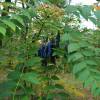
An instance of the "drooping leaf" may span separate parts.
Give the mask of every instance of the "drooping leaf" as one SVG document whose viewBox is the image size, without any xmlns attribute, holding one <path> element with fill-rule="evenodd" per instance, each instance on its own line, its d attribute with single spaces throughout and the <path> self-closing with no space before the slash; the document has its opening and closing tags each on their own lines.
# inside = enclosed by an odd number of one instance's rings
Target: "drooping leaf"
<svg viewBox="0 0 100 100">
<path fill-rule="evenodd" d="M 90 15 L 91 17 L 91 6 L 86 5 L 79 8 L 79 10 L 81 15 L 82 15 L 87 21 Z"/>
<path fill-rule="evenodd" d="M 17 16 L 14 16 L 11 18 L 17 20 L 20 24 L 24 26 L 24 22 L 22 18 L 20 16 L 16 15 Z"/>
<path fill-rule="evenodd" d="M 16 25 L 10 20 L 2 20 L 2 22 L 15 32 L 16 28 Z"/>
<path fill-rule="evenodd" d="M 68 52 L 71 53 L 75 51 L 77 51 L 81 48 L 80 47 L 78 43 L 70 43 L 68 46 Z"/>
<path fill-rule="evenodd" d="M 97 25 L 97 19 L 93 17 L 89 17 L 89 18 L 91 22 L 92 20 L 93 24 Z"/>
<path fill-rule="evenodd" d="M 4 37 L 6 34 L 6 28 L 5 28 L 1 26 L 0 27 L 0 32 Z"/>
<path fill-rule="evenodd" d="M 21 16 L 25 17 L 30 20 L 31 19 L 31 15 L 29 14 L 28 10 L 23 10 L 23 13 L 22 11 Z"/>
</svg>

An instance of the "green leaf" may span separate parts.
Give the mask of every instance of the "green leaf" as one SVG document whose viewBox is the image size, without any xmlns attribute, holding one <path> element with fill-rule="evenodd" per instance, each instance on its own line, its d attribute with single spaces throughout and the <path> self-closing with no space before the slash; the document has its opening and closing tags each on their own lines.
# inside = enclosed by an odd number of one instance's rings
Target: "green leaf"
<svg viewBox="0 0 100 100">
<path fill-rule="evenodd" d="M 84 41 L 80 41 L 79 44 L 81 48 L 85 48 L 89 46 L 90 44 L 88 42 Z M 81 34 L 82 34 L 82 33 L 81 32 Z"/>
<path fill-rule="evenodd" d="M 1 26 L 0 27 L 0 32 L 4 37 L 6 34 L 6 28 L 5 28 Z"/>
<path fill-rule="evenodd" d="M 90 21 L 92 21 L 96 26 L 97 24 L 97 22 L 96 18 L 92 17 L 89 17 Z"/>
<path fill-rule="evenodd" d="M 39 81 L 38 74 L 34 72 L 31 72 L 23 74 L 22 80 L 26 80 L 24 81 L 34 84 L 39 84 L 40 82 Z"/>
<path fill-rule="evenodd" d="M 5 92 L 0 92 L 0 100 L 5 100 L 4 99 L 5 97 L 9 97 L 12 96 L 13 92 L 11 91 L 3 91 Z M 2 98 L 3 99 L 1 99 L 1 98 Z"/>
<path fill-rule="evenodd" d="M 87 69 L 84 70 L 79 73 L 79 77 L 78 78 L 82 81 L 86 81 L 88 78 L 90 74 L 90 71 Z"/>
<path fill-rule="evenodd" d="M 27 95 L 35 95 L 35 93 L 33 89 L 34 88 L 29 87 L 25 87 L 25 91 Z"/>
<path fill-rule="evenodd" d="M 12 71 L 14 72 L 10 72 L 8 75 L 8 78 L 11 79 L 15 80 L 20 78 L 20 76 L 22 73 L 18 71 Z"/>
<path fill-rule="evenodd" d="M 15 88 L 17 83 L 13 81 L 9 81 L 11 80 L 4 82 L 0 84 L 0 92 L 13 89 Z"/>
<path fill-rule="evenodd" d="M 100 27 L 100 20 L 97 21 L 97 26 Z"/>
<path fill-rule="evenodd" d="M 33 8 L 29 8 L 28 11 L 31 16 L 32 17 L 38 16 L 37 15 L 37 14 L 35 10 L 33 12 Z"/>
<path fill-rule="evenodd" d="M 92 79 L 94 78 L 90 76 L 87 80 L 85 80 L 84 86 L 85 88 L 92 84 L 93 84 L 94 79 Z"/>
<path fill-rule="evenodd" d="M 95 94 L 94 92 L 95 96 L 100 96 L 100 88 L 99 86 L 96 90 Z"/>
<path fill-rule="evenodd" d="M 100 75 L 100 71 L 97 69 L 93 69 L 91 68 L 90 70 L 91 72 L 96 74 L 99 75 Z"/>
<path fill-rule="evenodd" d="M 21 97 L 21 100 L 29 100 L 29 97 L 28 96 L 25 96 Z"/>
<path fill-rule="evenodd" d="M 66 53 L 66 52 L 61 49 L 53 49 L 54 51 L 53 56 L 58 55 L 60 56 Z"/>
<path fill-rule="evenodd" d="M 88 65 L 92 65 L 96 66 L 97 65 L 96 61 L 92 60 L 86 60 L 86 62 Z"/>
<path fill-rule="evenodd" d="M 85 50 L 81 53 L 85 56 L 88 57 L 94 56 L 94 52 L 90 50 Z"/>
<path fill-rule="evenodd" d="M 46 86 L 45 89 L 46 91 L 51 90 L 53 90 L 57 88 L 53 85 L 48 85 L 50 86 Z"/>
<path fill-rule="evenodd" d="M 24 26 L 24 22 L 22 18 L 20 16 L 16 15 L 17 16 L 14 16 L 11 18 L 17 20 L 20 24 Z"/>
<path fill-rule="evenodd" d="M 99 71 L 99 75 L 96 75 L 94 76 L 95 80 L 100 81 L 100 73 Z"/>
<path fill-rule="evenodd" d="M 66 12 L 69 13 L 73 13 L 77 11 L 77 6 L 71 5 L 67 5 L 65 9 Z"/>
<path fill-rule="evenodd" d="M 100 10 L 96 10 L 94 13 L 97 19 L 100 19 Z"/>
<path fill-rule="evenodd" d="M 32 66 L 40 64 L 41 59 L 38 57 L 34 57 L 30 59 L 26 62 L 26 66 Z"/>
<path fill-rule="evenodd" d="M 65 42 L 72 39 L 70 35 L 70 34 L 65 33 L 65 34 L 62 35 L 61 40 L 63 42 Z"/>
<path fill-rule="evenodd" d="M 69 62 L 74 61 L 72 62 L 79 60 L 83 58 L 83 55 L 81 53 L 77 52 L 69 56 L 68 60 Z"/>
<path fill-rule="evenodd" d="M 80 17 L 80 15 L 78 11 L 72 13 L 77 16 L 79 19 Z"/>
<path fill-rule="evenodd" d="M 74 75 L 75 74 L 85 69 L 86 68 L 87 68 L 86 62 L 82 61 L 84 62 L 80 62 L 80 63 L 74 65 L 73 70 Z"/>
<path fill-rule="evenodd" d="M 21 15 L 27 17 L 30 21 L 31 17 L 29 13 L 28 10 L 24 10 L 21 14 Z"/>
<path fill-rule="evenodd" d="M 76 51 L 77 51 L 81 48 L 80 47 L 78 43 L 70 43 L 68 46 L 68 52 L 70 53 Z"/>
<path fill-rule="evenodd" d="M 49 93 L 47 96 L 47 100 L 53 100 L 53 99 L 56 95 L 57 94 Z"/>
<path fill-rule="evenodd" d="M 16 30 L 16 25 L 12 22 L 10 21 L 12 20 L 3 20 L 1 21 L 14 31 Z"/>
<path fill-rule="evenodd" d="M 79 8 L 79 10 L 81 15 L 82 15 L 87 21 L 90 15 L 91 17 L 91 10 L 92 10 L 90 6 L 86 5 Z"/>
<path fill-rule="evenodd" d="M 96 82 L 94 82 L 91 89 L 92 94 L 95 94 L 97 87 L 97 86 Z"/>
</svg>

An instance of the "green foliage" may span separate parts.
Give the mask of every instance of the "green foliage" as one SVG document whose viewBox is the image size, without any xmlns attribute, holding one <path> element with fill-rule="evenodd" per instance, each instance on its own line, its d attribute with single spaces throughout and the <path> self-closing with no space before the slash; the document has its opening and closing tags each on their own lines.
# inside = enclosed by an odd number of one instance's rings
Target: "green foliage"
<svg viewBox="0 0 100 100">
<path fill-rule="evenodd" d="M 100 47 L 94 47 L 96 46 L 90 43 L 92 42 L 83 38 L 84 36 L 83 34 L 83 37 L 79 37 L 81 39 L 79 39 L 75 41 L 75 37 L 73 38 L 72 39 L 72 35 L 70 31 L 68 35 L 65 34 L 67 42 L 69 40 L 68 50 L 69 54 L 69 60 L 68 60 L 70 64 L 73 68 L 73 72 L 76 76 L 76 77 L 82 81 L 83 81 L 84 85 L 84 87 L 88 87 L 91 86 L 91 90 L 94 95 L 100 95 L 99 91 L 98 93 L 100 87 L 99 86 L 100 80 L 99 80 L 93 77 L 98 77 L 100 73 L 100 69 L 97 73 L 98 68 L 97 70 L 98 66 L 99 68 L 99 63 L 97 63 L 97 60 L 100 59 L 99 57 L 96 57 L 95 53 L 95 49 Z M 95 25 L 99 26 L 99 21 L 98 23 L 99 15 L 99 11 L 93 11 L 93 13 L 91 7 L 87 6 L 82 6 L 84 7 L 76 7 L 77 10 L 73 9 L 73 8 L 70 10 L 66 10 L 66 12 L 75 14 L 75 16 L 80 17 L 76 15 L 76 11 L 77 12 L 81 14 L 80 16 L 84 17 L 86 20 L 90 19 Z M 96 16 L 96 18 L 92 17 L 91 12 Z M 94 69 L 97 72 L 93 72 Z M 61 38 L 64 40 L 65 40 L 65 38 Z M 71 7 L 72 6 L 68 7 L 71 8 Z M 67 9 L 68 5 L 66 8 Z M 78 35 L 76 36 L 78 37 Z M 94 33 L 93 34 L 94 36 Z M 73 41 L 75 42 L 72 42 Z M 85 42 L 82 42 L 83 41 Z"/>
<path fill-rule="evenodd" d="M 0 84 L 0 98 L 5 97 L 9 97 L 13 99 L 11 100 L 18 100 L 15 98 L 21 97 L 21 100 L 29 100 L 30 97 L 35 96 L 36 96 L 41 100 L 42 96 L 48 100 L 52 100 L 57 97 L 64 98 L 65 100 L 69 96 L 65 91 L 63 86 L 57 84 L 56 81 L 59 80 L 58 74 L 64 71 L 68 68 L 70 68 L 69 72 L 73 73 L 76 77 L 82 81 L 84 87 L 90 87 L 91 92 L 95 95 L 100 95 L 100 70 L 99 66 L 100 56 L 99 58 L 100 50 L 99 46 L 100 40 L 96 38 L 97 43 L 96 44 L 94 38 L 95 38 L 94 33 L 92 35 L 87 33 L 83 30 L 81 30 L 79 26 L 74 24 L 80 23 L 77 21 L 79 20 L 81 16 L 87 20 L 91 20 L 95 25 L 99 27 L 99 23 L 98 19 L 100 19 L 100 12 L 98 11 L 92 11 L 92 10 L 91 6 L 75 6 L 69 5 L 64 8 L 63 7 L 64 13 L 60 18 L 59 16 L 55 18 L 55 16 L 51 17 L 48 17 L 51 15 L 50 12 L 53 12 L 48 10 L 48 7 L 39 12 L 36 7 L 41 5 L 37 3 L 39 5 L 32 6 L 34 5 L 29 4 L 29 7 L 24 9 L 19 10 L 18 9 L 17 14 L 12 13 L 11 16 L 9 12 L 8 11 L 8 16 L 1 16 L 0 19 L 0 35 L 4 42 L 4 46 L 5 47 L 0 50 L 0 60 L 0 64 L 7 67 L 9 69 L 7 77 L 7 81 Z M 37 52 L 40 45 L 37 40 L 40 40 L 42 36 L 48 36 L 50 40 L 58 32 L 58 29 L 61 33 L 61 41 L 60 43 L 61 47 L 59 48 L 54 49 L 54 55 L 58 56 L 59 63 L 58 61 L 56 65 L 51 64 L 48 58 L 48 66 L 41 66 L 41 61 L 42 59 L 37 56 Z M 52 7 L 52 3 L 58 6 L 63 3 L 63 0 L 44 0 L 42 1 L 48 3 L 48 5 Z M 58 90 L 63 91 L 63 93 L 57 93 Z M 65 50 L 65 45 L 67 45 L 67 50 Z M 8 38 L 8 34 L 9 34 L 12 33 Z M 4 54 L 3 50 L 7 51 Z M 95 17 L 92 16 L 92 12 L 94 16 L 95 14 Z M 2 91 L 6 91 L 4 92 L 2 94 Z M 34 41 L 31 40 L 34 38 Z M 51 9 L 49 10 L 53 10 L 55 9 Z M 4 61 L 4 63 L 2 62 L 1 61 Z M 61 24 L 64 23 L 64 25 Z M 41 14 L 43 13 L 44 15 Z M 99 29 L 98 32 L 99 34 Z"/>
</svg>

